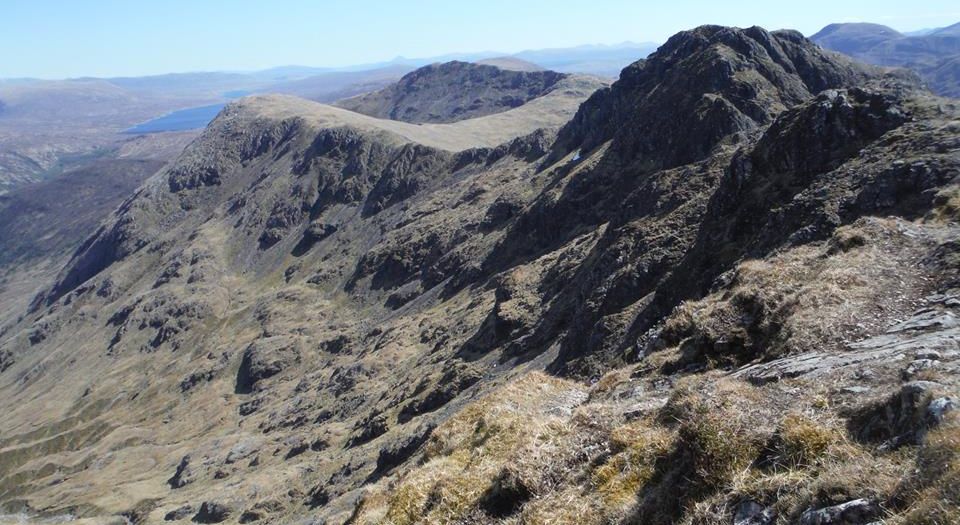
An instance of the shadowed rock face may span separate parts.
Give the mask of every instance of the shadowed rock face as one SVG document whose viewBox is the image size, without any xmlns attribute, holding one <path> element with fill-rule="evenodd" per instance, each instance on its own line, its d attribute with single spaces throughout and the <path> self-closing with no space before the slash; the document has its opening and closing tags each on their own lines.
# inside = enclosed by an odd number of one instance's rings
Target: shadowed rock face
<svg viewBox="0 0 960 525">
<path fill-rule="evenodd" d="M 769 32 L 757 27 L 742 30 L 716 26 L 705 26 L 672 37 L 651 56 L 626 68 L 613 86 L 598 92 L 584 105 L 570 124 L 561 131 L 559 142 L 564 153 L 578 149 L 588 152 L 608 140 L 614 139 L 613 148 L 625 162 L 641 158 L 649 169 L 662 169 L 703 159 L 725 138 L 737 132 L 745 132 L 769 123 L 774 115 L 824 89 L 861 82 L 871 75 L 867 68 L 826 54 L 796 32 L 787 31 Z"/>
<path fill-rule="evenodd" d="M 202 520 L 330 518 L 340 522 L 353 514 L 362 487 L 391 481 L 429 454 L 443 454 L 450 435 L 442 426 L 484 392 L 530 370 L 548 370 L 575 378 L 595 377 L 667 346 L 687 345 L 687 354 L 651 373 L 660 395 L 635 407 L 636 414 L 664 405 L 678 374 L 690 367 L 733 366 L 757 359 L 792 335 L 779 310 L 735 275 L 745 259 L 772 260 L 798 251 L 809 266 L 868 243 L 837 237 L 852 225 L 874 224 L 872 232 L 894 229 L 873 216 L 893 216 L 904 222 L 957 209 L 951 189 L 959 175 L 957 108 L 898 78 L 825 52 L 797 33 L 707 26 L 679 34 L 646 60 L 630 65 L 617 83 L 589 98 L 566 126 L 518 136 L 499 146 L 449 151 L 409 131 L 433 128 L 365 118 L 339 110 L 297 113 L 270 96 L 230 105 L 173 165 L 151 178 L 95 232 L 23 318 L 0 329 L 0 401 L 11 423 L 0 434 L 0 504 L 17 501 L 38 509 L 99 504 L 89 515 L 125 512 L 139 504 L 121 490 L 134 474 L 154 507 L 148 522 L 187 506 Z M 930 265 L 902 263 L 906 280 L 933 280 L 918 268 L 952 268 L 954 225 L 904 227 L 905 235 L 878 243 L 897 262 L 930 258 Z M 523 473 L 504 470 L 478 490 L 475 505 L 487 518 L 513 516 L 539 501 L 540 489 Z M 679 306 L 706 297 L 719 304 L 716 326 L 736 325 L 733 335 L 694 324 L 660 330 Z M 589 396 L 579 388 L 559 396 L 549 413 L 567 417 Z M 58 481 L 31 465 L 50 460 L 63 469 L 92 465 Z M 497 422 L 484 420 L 471 425 L 465 443 L 482 445 Z M 697 465 L 680 461 L 649 467 L 683 480 Z M 608 450 L 590 437 L 576 450 Z M 457 82 L 449 80 L 430 88 L 454 94 Z M 908 307 L 898 302 L 883 314 L 888 321 Z M 651 495 L 638 514 L 660 501 Z"/>
<path fill-rule="evenodd" d="M 487 65 L 455 61 L 423 67 L 404 76 L 400 81 L 382 90 L 337 102 L 337 106 L 375 117 L 415 123 L 431 123 L 452 122 L 502 112 L 522 105 L 531 100 L 546 94 L 568 75 L 550 71 L 515 71 Z"/>
</svg>

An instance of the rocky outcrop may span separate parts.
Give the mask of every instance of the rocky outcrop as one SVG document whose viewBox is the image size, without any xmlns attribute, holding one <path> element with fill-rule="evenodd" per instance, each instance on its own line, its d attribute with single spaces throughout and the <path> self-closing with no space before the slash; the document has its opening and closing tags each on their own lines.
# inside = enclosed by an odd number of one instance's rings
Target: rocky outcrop
<svg viewBox="0 0 960 525">
<path fill-rule="evenodd" d="M 235 392 L 247 395 L 255 390 L 259 382 L 278 374 L 298 362 L 301 356 L 298 342 L 286 337 L 275 337 L 254 341 L 244 351 L 236 379 Z"/>
<path fill-rule="evenodd" d="M 957 399 L 944 396 L 937 397 L 937 392 L 942 390 L 943 386 L 930 381 L 913 381 L 903 385 L 899 391 L 883 402 L 877 403 L 851 418 L 850 427 L 854 436 L 863 441 L 879 443 L 883 449 L 892 450 L 910 444 L 921 444 L 927 432 L 938 425 L 944 418 L 947 413 L 957 409 L 960 404 Z"/>
<path fill-rule="evenodd" d="M 578 150 L 588 152 L 609 140 L 614 140 L 612 148 L 622 162 L 636 161 L 644 172 L 699 161 L 710 154 L 721 141 L 735 133 L 749 131 L 771 122 L 778 113 L 825 89 L 855 84 L 866 80 L 872 74 L 864 67 L 824 53 L 796 32 L 782 31 L 771 33 L 757 27 L 742 30 L 716 26 L 705 26 L 673 36 L 651 56 L 626 68 L 617 83 L 594 94 L 559 135 L 560 154 Z"/>
<path fill-rule="evenodd" d="M 234 512 L 231 506 L 220 502 L 210 501 L 204 501 L 201 505 L 198 511 L 193 517 L 191 521 L 198 523 L 205 524 L 220 523 L 227 520 Z"/>
<path fill-rule="evenodd" d="M 882 133 L 906 121 L 905 109 L 883 106 L 883 94 L 841 95 L 839 91 L 818 102 L 810 102 L 815 92 L 872 79 L 878 72 L 824 52 L 796 33 L 707 26 L 676 35 L 650 57 L 627 68 L 618 82 L 594 95 L 561 132 L 550 157 L 577 176 L 565 176 L 554 191 L 539 197 L 515 223 L 500 246 L 485 263 L 491 270 L 501 270 L 518 258 L 542 255 L 605 223 L 603 235 L 569 287 L 563 287 L 524 345 L 536 348 L 554 338 L 559 327 L 566 332 L 561 362 L 587 355 L 623 356 L 634 342 L 684 298 L 704 293 L 717 274 L 744 253 L 725 252 L 751 247 L 750 229 L 729 228 L 719 204 L 744 210 L 742 217 L 757 225 L 759 211 L 750 207 L 750 189 L 765 198 L 787 199 L 805 183 L 796 178 L 779 198 L 758 182 L 747 187 L 743 196 L 730 194 L 724 186 L 748 151 L 761 155 L 773 144 L 796 152 L 777 161 L 792 163 L 773 170 L 804 178 L 832 169 Z M 784 239 L 794 226 L 778 224 L 765 230 Z M 804 138 L 796 133 L 807 126 L 819 127 L 821 135 Z M 690 266 L 699 258 L 718 265 L 715 271 Z M 767 137 L 754 144 L 744 137 L 759 131 Z M 808 147 L 821 152 L 809 160 L 798 152 Z M 808 225 L 813 219 L 810 213 L 789 215 Z M 703 111 L 704 105 L 731 109 L 718 112 Z M 738 154 L 724 144 L 743 142 Z M 775 210 L 778 205 L 768 200 L 763 206 Z M 727 234 L 744 235 L 732 241 Z M 784 149 L 769 154 L 788 155 Z"/>
<path fill-rule="evenodd" d="M 173 489 L 180 489 L 193 481 L 193 474 L 190 465 L 190 456 L 184 456 L 177 465 L 175 473 L 166 483 Z"/>
</svg>

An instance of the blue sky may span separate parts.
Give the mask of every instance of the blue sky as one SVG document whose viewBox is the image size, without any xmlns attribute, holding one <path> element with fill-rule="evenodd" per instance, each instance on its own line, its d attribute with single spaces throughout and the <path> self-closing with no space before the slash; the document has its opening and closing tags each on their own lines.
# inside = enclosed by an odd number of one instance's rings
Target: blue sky
<svg viewBox="0 0 960 525">
<path fill-rule="evenodd" d="M 809 0 L 788 2 L 682 0 L 647 2 L 636 0 L 361 0 L 347 1 L 265 0 L 0 0 L 0 78 L 27 77 L 51 78 L 156 74 L 165 72 L 260 69 L 280 65 L 339 66 L 388 60 L 397 56 L 424 57 L 448 53 L 493 50 L 513 53 L 525 49 L 630 41 L 662 41 L 679 30 L 707 23 L 742 26 L 761 25 L 770 29 L 793 27 L 809 35 L 830 22 L 867 21 L 882 23 L 903 31 L 942 26 L 960 21 L 960 5 L 956 0 L 888 1 Z"/>
</svg>

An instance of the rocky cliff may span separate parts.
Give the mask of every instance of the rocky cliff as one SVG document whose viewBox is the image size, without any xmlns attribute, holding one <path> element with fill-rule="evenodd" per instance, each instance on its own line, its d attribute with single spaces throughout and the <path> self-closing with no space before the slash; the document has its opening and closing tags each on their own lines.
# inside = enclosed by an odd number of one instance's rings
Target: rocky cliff
<svg viewBox="0 0 960 525">
<path fill-rule="evenodd" d="M 617 83 L 593 93 L 567 90 L 580 109 L 552 114 L 544 96 L 505 112 L 444 124 L 407 124 L 283 97 L 257 97 L 230 105 L 176 162 L 150 179 L 89 238 L 29 310 L 0 330 L 0 389 L 8 423 L 0 433 L 0 502 L 7 510 L 133 521 L 395 523 L 790 523 L 949 522 L 957 517 L 950 488 L 960 469 L 957 426 L 957 183 L 960 170 L 960 120 L 956 105 L 927 93 L 906 74 L 889 73 L 827 53 L 795 32 L 707 26 L 677 34 L 651 56 L 626 68 Z M 421 100 L 411 105 L 422 116 L 436 112 Z M 429 90 L 455 93 L 457 84 L 430 85 Z"/>
</svg>

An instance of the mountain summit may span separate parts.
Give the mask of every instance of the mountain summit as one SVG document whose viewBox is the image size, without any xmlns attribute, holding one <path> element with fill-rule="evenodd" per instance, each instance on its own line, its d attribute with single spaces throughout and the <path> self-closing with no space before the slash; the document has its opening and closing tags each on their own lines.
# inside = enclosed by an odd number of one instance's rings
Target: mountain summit
<svg viewBox="0 0 960 525">
<path fill-rule="evenodd" d="M 339 107 L 376 117 L 415 123 L 445 123 L 483 116 L 515 108 L 558 88 L 569 75 L 548 71 L 520 71 L 505 69 L 490 65 L 454 61 L 426 66 L 406 75 L 396 83 L 378 91 L 337 102 Z"/>
<path fill-rule="evenodd" d="M 742 30 L 716 26 L 705 26 L 673 36 L 646 60 L 639 61 L 626 68 L 613 86 L 594 95 L 560 135 L 566 151 L 576 148 L 591 150 L 609 139 L 615 139 L 614 147 L 624 155 L 643 156 L 650 162 L 659 157 L 658 167 L 687 163 L 704 157 L 724 138 L 734 133 L 748 131 L 769 123 L 775 115 L 824 89 L 859 83 L 876 74 L 875 70 L 823 52 L 798 33 L 790 31 L 769 32 L 757 27 Z"/>
<path fill-rule="evenodd" d="M 960 267 L 958 107 L 922 89 L 912 76 L 857 64 L 792 32 L 706 26 L 677 34 L 648 58 L 629 65 L 611 87 L 550 72 L 519 72 L 461 63 L 430 66 L 379 92 L 332 107 L 284 96 L 251 97 L 229 105 L 177 160 L 150 178 L 92 234 L 29 309 L 0 329 L 0 404 L 7 419 L 0 436 L 0 505 L 14 511 L 134 522 L 411 524 L 416 523 L 865 523 L 887 519 L 911 523 L 949 523 L 960 515 L 947 505 L 960 469 L 957 433 Z"/>
</svg>

